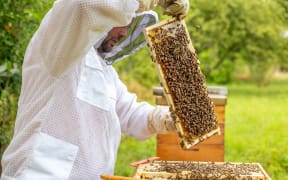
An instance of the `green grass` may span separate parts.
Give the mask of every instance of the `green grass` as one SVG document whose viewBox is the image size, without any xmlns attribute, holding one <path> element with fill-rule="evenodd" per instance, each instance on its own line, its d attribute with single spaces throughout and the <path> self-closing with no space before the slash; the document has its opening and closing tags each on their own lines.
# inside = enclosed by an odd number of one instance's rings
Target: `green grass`
<svg viewBox="0 0 288 180">
<path fill-rule="evenodd" d="M 135 139 L 127 137 L 122 137 L 122 142 L 119 149 L 118 159 L 116 163 L 115 175 L 129 176 L 133 176 L 133 174 L 135 170 L 135 168 L 129 165 L 130 163 L 134 162 L 151 157 L 155 156 L 156 154 L 156 138 L 151 138 L 148 140 L 140 142 L 135 140 Z"/>
<path fill-rule="evenodd" d="M 226 107 L 225 140 L 225 161 L 254 162 L 259 162 L 273 179 L 288 179 L 288 111 L 287 107 L 288 103 L 288 81 L 274 81 L 269 87 L 259 88 L 251 84 L 238 84 L 230 85 L 229 88 L 228 103 Z"/>
<path fill-rule="evenodd" d="M 269 86 L 260 88 L 253 84 L 241 83 L 235 83 L 228 86 L 228 94 L 225 117 L 225 161 L 234 162 L 257 162 L 261 164 L 271 177 L 273 179 L 288 180 L 288 130 L 288 80 L 284 81 L 273 81 Z M 138 142 L 132 138 L 124 137 L 120 146 L 118 158 L 115 171 L 115 175 L 133 176 L 134 168 L 130 167 L 129 163 L 150 157 L 156 155 L 156 140 L 153 138 L 143 142 Z"/>
</svg>

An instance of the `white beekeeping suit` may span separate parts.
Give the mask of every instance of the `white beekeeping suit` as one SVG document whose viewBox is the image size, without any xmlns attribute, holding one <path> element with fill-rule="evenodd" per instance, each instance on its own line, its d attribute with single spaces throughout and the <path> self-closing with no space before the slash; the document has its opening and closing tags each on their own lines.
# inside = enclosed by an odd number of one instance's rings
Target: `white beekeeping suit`
<svg viewBox="0 0 288 180">
<path fill-rule="evenodd" d="M 168 109 L 160 110 L 146 103 L 137 103 L 135 95 L 128 92 L 124 84 L 119 80 L 118 76 L 112 66 L 108 65 L 93 46 L 101 41 L 113 27 L 125 26 L 129 24 L 139 6 L 138 0 L 115 0 L 111 1 L 95 0 L 57 0 L 44 18 L 39 28 L 31 40 L 26 52 L 23 65 L 22 80 L 22 85 L 13 139 L 2 157 L 3 170 L 1 176 L 1 180 L 56 180 L 60 179 L 81 180 L 90 180 L 99 179 L 101 174 L 113 174 L 117 151 L 121 136 L 121 132 L 134 137 L 140 140 L 148 138 L 157 132 L 166 132 L 170 129 L 165 126 L 170 119 Z"/>
</svg>

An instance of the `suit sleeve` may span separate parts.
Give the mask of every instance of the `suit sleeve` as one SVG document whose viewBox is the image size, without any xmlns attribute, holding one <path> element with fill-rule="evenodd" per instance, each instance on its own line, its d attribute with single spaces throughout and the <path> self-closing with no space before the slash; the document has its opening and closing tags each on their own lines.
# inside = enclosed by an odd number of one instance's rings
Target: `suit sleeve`
<svg viewBox="0 0 288 180">
<path fill-rule="evenodd" d="M 148 126 L 148 117 L 154 108 L 154 107 L 146 102 L 139 102 L 137 101 L 137 97 L 135 94 L 128 92 L 126 86 L 122 83 L 120 79 L 118 79 L 116 83 L 117 85 L 117 101 L 116 106 L 117 114 L 119 118 L 121 126 L 122 133 L 123 133 L 129 136 L 132 136 L 139 140 L 144 140 L 150 137 L 154 134 L 149 131 Z"/>
</svg>

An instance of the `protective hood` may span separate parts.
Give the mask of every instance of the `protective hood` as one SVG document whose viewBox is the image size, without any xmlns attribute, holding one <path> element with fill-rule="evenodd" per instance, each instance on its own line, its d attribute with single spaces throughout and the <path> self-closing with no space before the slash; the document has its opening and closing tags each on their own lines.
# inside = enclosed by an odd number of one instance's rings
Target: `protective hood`
<svg viewBox="0 0 288 180">
<path fill-rule="evenodd" d="M 111 52 L 107 53 L 103 53 L 103 56 L 105 60 L 106 64 L 110 65 L 117 61 L 118 61 L 129 55 L 130 55 L 141 49 L 146 43 L 144 35 L 142 31 L 145 28 L 154 24 L 158 21 L 158 17 L 156 12 L 152 11 L 145 11 L 145 12 L 137 14 L 134 18 L 132 23 L 128 31 L 128 32 L 127 36 L 117 43 L 113 48 Z"/>
</svg>

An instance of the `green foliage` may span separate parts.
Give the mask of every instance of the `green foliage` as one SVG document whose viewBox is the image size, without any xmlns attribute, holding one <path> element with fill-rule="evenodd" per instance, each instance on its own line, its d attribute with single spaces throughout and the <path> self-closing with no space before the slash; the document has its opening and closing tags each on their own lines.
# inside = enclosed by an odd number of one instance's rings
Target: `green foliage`
<svg viewBox="0 0 288 180">
<path fill-rule="evenodd" d="M 207 80 L 218 81 L 218 78 L 212 77 L 216 75 L 226 76 L 226 81 L 229 82 L 234 69 L 233 64 L 238 58 L 245 60 L 248 65 L 251 69 L 253 77 L 259 82 L 268 80 L 264 74 L 268 71 L 271 66 L 278 64 L 282 61 L 287 62 L 287 58 L 283 58 L 283 52 L 285 41 L 281 34 L 287 26 L 284 17 L 288 12 L 275 1 L 250 0 L 249 2 L 238 0 L 231 1 L 227 0 L 217 0 L 213 1 L 205 0 L 191 0 L 191 10 L 189 16 L 186 18 L 191 38 L 197 50 L 200 58 L 202 71 L 207 76 Z M 224 63 L 229 61 L 230 66 Z M 222 84 L 223 77 L 219 79 Z"/>
<path fill-rule="evenodd" d="M 16 115 L 17 103 L 17 97 L 15 97 L 15 94 L 9 94 L 9 91 L 5 90 L 3 90 L 2 92 L 1 90 L 0 103 L 0 148 L 0 154 L 2 154 L 5 149 L 7 145 L 10 141 L 13 132 L 11 128 L 13 127 L 14 121 Z"/>
<path fill-rule="evenodd" d="M 228 1 L 230 0 L 217 0 L 213 1 L 207 0 L 190 0 L 191 7 L 189 15 L 185 18 L 191 38 L 196 49 L 201 63 L 201 70 L 206 76 L 208 82 L 220 83 L 223 84 L 233 81 L 233 75 L 236 69 L 236 61 L 241 60 L 246 62 L 245 66 L 249 67 L 252 80 L 260 85 L 264 85 L 269 84 L 271 68 L 277 66 L 286 67 L 288 63 L 288 51 L 284 51 L 288 44 L 288 38 L 283 38 L 282 34 L 284 30 L 288 28 L 285 17 L 287 17 L 287 3 L 282 1 L 272 1 L 252 0 L 248 2 L 240 0 Z M 130 81 L 126 74 L 128 72 L 135 79 L 145 86 L 150 87 L 157 83 L 157 77 L 155 69 L 152 64 L 148 49 L 139 52 L 116 66 L 120 73 L 126 80 Z M 170 17 L 163 16 L 161 10 L 157 9 L 161 21 Z"/>
<path fill-rule="evenodd" d="M 129 166 L 130 163 L 139 161 L 143 159 L 147 159 L 149 157 L 154 157 L 156 154 L 156 143 L 155 138 L 151 138 L 145 141 L 140 142 L 131 137 L 123 136 L 122 141 L 119 148 L 119 152 L 117 159 L 115 170 L 115 175 L 130 176 L 132 176 L 135 170 L 135 168 L 131 166 Z"/>
<path fill-rule="evenodd" d="M 147 47 L 145 47 L 140 50 L 133 55 L 126 58 L 112 65 L 117 69 L 117 70 L 120 74 L 122 79 L 127 83 L 129 83 L 136 80 L 137 81 L 142 85 L 151 88 L 154 84 L 154 86 L 158 84 L 159 84 L 159 80 L 156 70 L 155 72 L 155 67 L 150 57 L 149 51 Z"/>
<path fill-rule="evenodd" d="M 277 1 L 284 9 L 286 13 L 285 12 L 284 17 L 286 21 L 287 24 L 288 20 L 288 0 L 277 0 Z"/>
<path fill-rule="evenodd" d="M 0 54 L 1 76 L 3 76 L 1 79 L 1 85 L 3 85 L 3 81 L 5 81 L 8 76 L 14 77 L 15 73 L 19 74 L 21 70 L 21 67 L 25 50 L 30 39 L 39 24 L 40 21 L 49 6 L 51 6 L 52 1 L 45 0 L 35 1 L 29 0 L 21 1 L 9 0 L 0 4 L 0 28 L 0 37 L 1 49 Z M 18 80 L 16 84 L 20 84 Z"/>
<path fill-rule="evenodd" d="M 285 37 L 284 41 L 279 48 L 281 50 L 282 50 L 280 61 L 280 66 L 282 70 L 288 72 L 288 57 L 287 59 L 288 55 L 288 51 L 286 50 L 288 46 L 288 37 Z M 288 35 L 288 31 L 287 29 L 287 33 Z"/>
<path fill-rule="evenodd" d="M 224 61 L 219 69 L 215 71 L 213 71 L 207 76 L 206 81 L 209 82 L 215 82 L 219 84 L 226 84 L 227 82 L 231 82 L 232 78 L 232 76 L 231 76 L 234 71 L 234 63 L 230 61 Z"/>
</svg>

